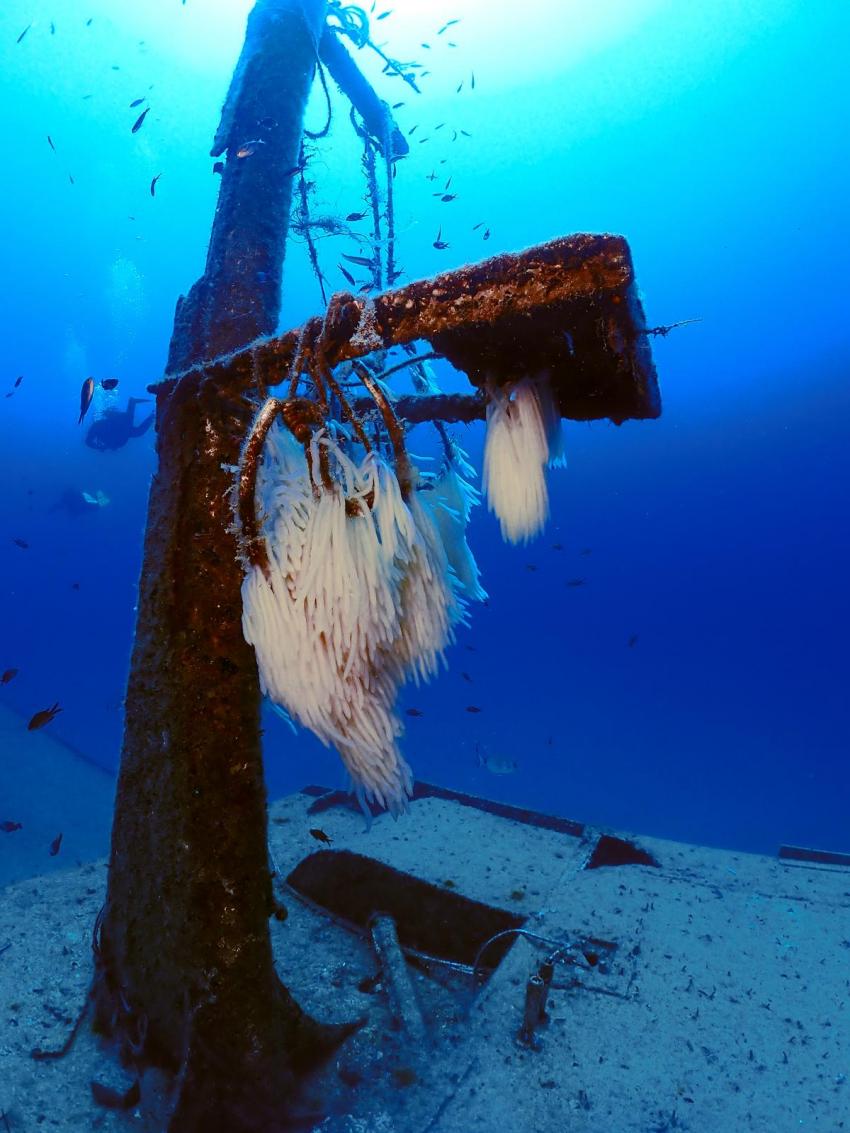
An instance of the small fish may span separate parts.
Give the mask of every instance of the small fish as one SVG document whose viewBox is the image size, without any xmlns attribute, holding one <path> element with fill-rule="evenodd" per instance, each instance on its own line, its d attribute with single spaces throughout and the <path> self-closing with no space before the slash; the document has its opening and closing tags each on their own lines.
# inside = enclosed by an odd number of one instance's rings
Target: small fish
<svg viewBox="0 0 850 1133">
<path fill-rule="evenodd" d="M 426 175 L 426 179 L 432 182 L 438 180 L 437 175 L 436 173 L 432 171 L 429 175 Z"/>
<path fill-rule="evenodd" d="M 376 21 L 385 19 L 392 14 L 392 10 L 388 10 L 379 14 L 375 17 Z"/>
<path fill-rule="evenodd" d="M 627 644 L 628 644 L 628 647 L 633 648 L 636 644 L 638 640 L 638 635 L 634 634 L 629 637 Z"/>
<path fill-rule="evenodd" d="M 586 580 L 583 578 L 572 578 L 566 581 L 566 585 L 572 588 L 576 588 L 580 587 L 584 585 Z"/>
<path fill-rule="evenodd" d="M 29 549 L 29 543 L 19 538 L 14 538 L 13 543 L 17 546 L 22 549 Z"/>
<path fill-rule="evenodd" d="M 16 43 L 20 44 L 32 26 L 31 22 L 20 34 L 17 38 Z"/>
<path fill-rule="evenodd" d="M 539 568 L 534 564 L 526 564 L 525 569 L 530 572 L 536 572 Z"/>
<path fill-rule="evenodd" d="M 463 89 L 464 83 L 462 80 L 459 85 L 458 85 L 456 89 L 456 93 L 460 93 Z"/>
<path fill-rule="evenodd" d="M 116 389 L 119 383 L 119 379 L 115 378 L 109 378 L 101 380 L 101 385 L 104 390 L 110 391 Z"/>
<path fill-rule="evenodd" d="M 355 286 L 355 280 L 353 276 L 345 267 L 338 263 L 338 268 L 344 277 L 351 286 Z"/>
<path fill-rule="evenodd" d="M 91 404 L 94 392 L 95 386 L 93 378 L 89 377 L 82 384 L 80 396 L 80 412 L 78 424 L 81 424 Z"/>
<path fill-rule="evenodd" d="M 212 171 L 215 174 L 221 174 L 224 172 L 225 164 L 223 161 L 216 161 L 213 166 Z"/>
<path fill-rule="evenodd" d="M 18 376 L 14 384 L 14 388 L 18 388 L 21 384 L 23 380 L 23 375 L 19 375 L 21 376 Z"/>
<path fill-rule="evenodd" d="M 471 133 L 461 128 L 460 133 L 460 134 L 466 137 L 472 137 Z"/>
<path fill-rule="evenodd" d="M 436 34 L 440 35 L 444 33 L 447 29 L 459 23 L 461 18 L 455 18 L 447 22 L 438 30 Z"/>
<path fill-rule="evenodd" d="M 452 194 L 444 193 L 440 198 L 443 203 L 451 202 L 457 198 L 457 194 Z"/>
<path fill-rule="evenodd" d="M 311 828 L 308 833 L 316 840 L 327 845 L 332 845 L 332 840 L 322 829 L 316 828 Z"/>
<path fill-rule="evenodd" d="M 71 583 L 71 588 L 77 591 L 81 590 L 80 589 L 80 583 L 77 581 Z"/>
<path fill-rule="evenodd" d="M 418 128 L 418 124 L 414 124 L 408 132 L 408 136 L 411 136 Z"/>
<path fill-rule="evenodd" d="M 592 552 L 592 548 L 582 548 L 579 553 L 580 555 L 585 556 L 589 556 Z"/>
<path fill-rule="evenodd" d="M 473 90 L 475 89 L 475 79 L 474 72 L 471 72 L 470 81 L 470 85 Z"/>
<path fill-rule="evenodd" d="M 239 159 L 243 159 L 254 155 L 257 151 L 257 147 L 262 146 L 266 144 L 263 139 L 254 139 L 245 142 L 237 150 L 235 156 Z"/>
<path fill-rule="evenodd" d="M 466 706 L 465 711 L 471 714 L 478 714 L 482 711 L 480 707 L 473 705 L 469 705 L 471 706 Z"/>
<path fill-rule="evenodd" d="M 16 668 L 11 668 L 4 671 L 0 677 L 0 684 L 5 685 L 11 682 L 18 673 L 20 671 Z"/>
<path fill-rule="evenodd" d="M 56 148 L 54 144 L 50 135 L 48 133 L 47 138 L 47 140 L 50 146 L 51 150 L 52 150 L 56 153 Z"/>
<path fill-rule="evenodd" d="M 512 774 L 517 771 L 519 766 L 518 761 L 491 755 L 480 745 L 476 743 L 475 748 L 478 764 L 478 766 L 483 768 L 495 775 L 505 775 Z"/>
<path fill-rule="evenodd" d="M 483 240 L 489 240 L 491 233 L 490 229 L 488 227 L 484 232 L 483 236 Z"/>
<path fill-rule="evenodd" d="M 150 195 L 155 198 L 155 191 L 157 182 L 161 178 L 162 174 L 160 173 L 153 177 L 150 184 Z"/>
<path fill-rule="evenodd" d="M 464 647 L 467 651 L 471 652 L 475 652 L 477 651 L 475 646 L 468 644 L 467 643 Z"/>
<path fill-rule="evenodd" d="M 34 731 L 40 729 L 52 721 L 62 710 L 57 702 L 52 707 L 40 711 L 33 715 L 28 725 L 28 731 Z"/>
<path fill-rule="evenodd" d="M 49 26 L 51 35 L 55 35 L 56 29 L 55 24 L 52 20 Z"/>
<path fill-rule="evenodd" d="M 75 186 L 75 181 L 73 176 L 69 173 L 68 175 L 70 184 Z"/>
<path fill-rule="evenodd" d="M 144 121 L 150 110 L 148 106 L 139 116 L 131 128 L 131 133 L 134 134 L 140 129 Z"/>
<path fill-rule="evenodd" d="M 138 98 L 132 101 L 129 105 L 130 108 L 135 108 L 143 104 L 146 100 L 142 97 L 143 98 Z"/>
<path fill-rule="evenodd" d="M 85 26 L 87 27 L 91 26 L 91 25 L 93 21 L 93 17 L 91 17 L 86 21 Z"/>
<path fill-rule="evenodd" d="M 413 717 L 421 717 L 424 715 L 422 711 L 414 707 L 406 709 L 406 715 Z"/>
<path fill-rule="evenodd" d="M 360 212 L 353 212 L 348 214 L 344 219 L 348 222 L 355 222 L 363 219 L 367 214 L 365 210 Z"/>
<path fill-rule="evenodd" d="M 558 551 L 562 551 L 563 549 L 563 544 L 560 543 L 556 543 L 552 545 L 552 549 Z"/>
<path fill-rule="evenodd" d="M 57 856 L 60 850 L 63 836 L 61 832 L 51 841 L 49 848 L 49 856 Z"/>
<path fill-rule="evenodd" d="M 461 675 L 464 680 L 469 683 L 473 683 L 473 680 L 469 673 L 465 671 L 461 671 Z"/>
<path fill-rule="evenodd" d="M 348 261 L 364 267 L 370 268 L 374 267 L 374 259 L 342 253 L 342 257 Z"/>
<path fill-rule="evenodd" d="M 7 833 L 10 833 L 22 829 L 22 823 L 6 820 L 0 823 L 0 831 Z"/>
<path fill-rule="evenodd" d="M 392 109 L 398 109 L 404 106 L 405 102 L 404 101 L 400 101 L 393 104 L 392 105 Z"/>
<path fill-rule="evenodd" d="M 472 227 L 472 231 L 475 231 L 484 226 L 484 222 L 479 222 Z"/>
</svg>

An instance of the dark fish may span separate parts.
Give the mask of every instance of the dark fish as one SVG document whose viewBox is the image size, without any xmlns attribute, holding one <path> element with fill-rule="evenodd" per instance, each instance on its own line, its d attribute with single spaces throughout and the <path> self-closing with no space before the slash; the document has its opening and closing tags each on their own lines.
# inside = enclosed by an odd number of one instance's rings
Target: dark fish
<svg viewBox="0 0 850 1133">
<path fill-rule="evenodd" d="M 4 820 L 0 825 L 0 831 L 10 833 L 22 829 L 22 824 L 20 823 L 9 820 Z"/>
<path fill-rule="evenodd" d="M 461 83 L 457 86 L 456 91 L 456 93 L 460 93 L 463 88 L 465 82 L 461 81 Z"/>
<path fill-rule="evenodd" d="M 17 388 L 20 386 L 23 380 L 23 375 L 19 376 L 18 376 L 14 384 L 14 387 Z"/>
<path fill-rule="evenodd" d="M 158 174 L 151 179 L 150 188 L 150 195 L 155 198 L 155 190 L 157 182 L 161 178 L 162 174 Z"/>
<path fill-rule="evenodd" d="M 222 174 L 226 164 L 222 161 L 216 161 L 213 166 L 212 170 L 214 174 Z"/>
<path fill-rule="evenodd" d="M 367 214 L 365 210 L 361 212 L 353 212 L 348 214 L 344 219 L 348 222 L 355 222 L 363 219 Z"/>
<path fill-rule="evenodd" d="M 563 544 L 559 543 L 556 543 L 552 545 L 552 549 L 558 551 L 564 550 L 563 549 Z"/>
<path fill-rule="evenodd" d="M 14 538 L 13 541 L 15 545 L 22 549 L 29 549 L 29 544 L 22 539 L 18 538 Z"/>
<path fill-rule="evenodd" d="M 388 10 L 379 14 L 375 17 L 376 21 L 385 19 L 392 14 L 392 10 Z"/>
<path fill-rule="evenodd" d="M 408 132 L 408 136 L 411 136 L 418 128 L 418 124 L 414 124 Z"/>
<path fill-rule="evenodd" d="M 566 584 L 568 587 L 575 588 L 580 587 L 584 585 L 586 580 L 583 578 L 572 578 L 567 580 Z"/>
<path fill-rule="evenodd" d="M 403 107 L 405 104 L 404 100 L 396 103 L 392 104 L 392 109 L 397 109 Z"/>
<path fill-rule="evenodd" d="M 407 715 L 413 717 L 421 717 L 424 715 L 422 711 L 414 707 L 405 710 Z"/>
<path fill-rule="evenodd" d="M 592 552 L 592 548 L 582 548 L 579 553 L 580 555 L 585 556 L 589 556 Z"/>
<path fill-rule="evenodd" d="M 479 222 L 472 227 L 472 231 L 475 231 L 484 226 L 484 222 Z"/>
<path fill-rule="evenodd" d="M 101 380 L 101 385 L 104 390 L 113 390 L 117 387 L 119 383 L 119 379 L 115 378 L 110 378 Z"/>
<path fill-rule="evenodd" d="M 55 35 L 56 30 L 55 23 L 51 20 L 50 27 L 50 33 L 51 35 Z"/>
<path fill-rule="evenodd" d="M 465 681 L 469 683 L 473 683 L 473 680 L 468 672 L 462 671 L 461 675 Z"/>
<path fill-rule="evenodd" d="M 80 589 L 80 583 L 78 582 L 74 582 L 71 584 L 71 588 L 77 591 L 81 590 Z"/>
<path fill-rule="evenodd" d="M 57 702 L 52 707 L 40 711 L 33 715 L 28 725 L 28 731 L 34 731 L 40 729 L 52 721 L 62 710 Z"/>
<path fill-rule="evenodd" d="M 476 647 L 468 644 L 463 647 L 468 651 L 473 652 L 477 652 Z"/>
<path fill-rule="evenodd" d="M 638 640 L 638 635 L 634 634 L 629 637 L 628 642 L 628 647 L 633 648 L 636 644 Z"/>
<path fill-rule="evenodd" d="M 438 250 L 444 250 L 450 247 L 449 243 L 438 239 L 433 242 L 433 247 Z"/>
<path fill-rule="evenodd" d="M 471 72 L 470 83 L 471 89 L 475 89 L 475 79 L 474 72 Z"/>
<path fill-rule="evenodd" d="M 337 265 L 340 271 L 351 286 L 355 286 L 355 280 L 352 274 L 344 267 L 340 264 Z"/>
<path fill-rule="evenodd" d="M 145 98 L 138 98 L 134 100 L 129 104 L 129 108 L 135 108 L 141 105 L 145 100 Z"/>
<path fill-rule="evenodd" d="M 437 34 L 440 35 L 444 33 L 447 29 L 459 23 L 461 19 L 458 18 L 447 21 L 437 32 Z"/>
<path fill-rule="evenodd" d="M 17 38 L 16 43 L 20 44 L 32 26 L 32 22 L 23 30 Z"/>
<path fill-rule="evenodd" d="M 68 175 L 70 184 L 73 185 L 75 184 L 75 181 L 72 175 L 69 173 Z"/>
<path fill-rule="evenodd" d="M 49 856 L 57 856 L 60 850 L 63 836 L 61 832 L 51 841 L 49 848 Z"/>
<path fill-rule="evenodd" d="M 94 392 L 95 386 L 93 378 L 89 377 L 82 383 L 80 398 L 80 412 L 78 424 L 81 424 L 91 404 Z"/>
<path fill-rule="evenodd" d="M 18 673 L 20 671 L 16 668 L 11 668 L 4 671 L 0 677 L 0 684 L 4 685 L 10 683 Z"/>
<path fill-rule="evenodd" d="M 489 228 L 487 228 L 484 233 L 483 236 L 483 240 L 489 240 L 491 233 Z"/>
<path fill-rule="evenodd" d="M 536 572 L 538 568 L 535 564 L 526 564 L 525 569 L 530 572 Z"/>
<path fill-rule="evenodd" d="M 429 175 L 426 175 L 426 179 L 433 182 L 437 180 L 437 176 L 435 172 L 432 171 Z"/>
<path fill-rule="evenodd" d="M 312 828 L 308 831 L 312 837 L 318 841 L 325 844 L 330 845 L 332 844 L 332 840 L 322 829 L 316 828 Z"/>
<path fill-rule="evenodd" d="M 85 26 L 87 27 L 91 26 L 91 25 L 93 21 L 93 17 L 90 17 L 86 22 Z"/>
<path fill-rule="evenodd" d="M 441 201 L 444 203 L 450 202 L 456 199 L 457 194 L 443 194 L 441 197 Z"/>
<path fill-rule="evenodd" d="M 134 134 L 140 129 L 144 121 L 150 110 L 148 106 L 139 116 L 131 128 L 131 133 Z"/>
<path fill-rule="evenodd" d="M 481 708 L 475 705 L 471 705 L 466 707 L 466 712 L 472 714 L 477 714 L 481 712 Z"/>
<path fill-rule="evenodd" d="M 54 144 L 50 135 L 48 133 L 47 138 L 47 140 L 49 144 L 51 149 L 55 152 L 56 152 L 56 148 Z"/>
<path fill-rule="evenodd" d="M 364 267 L 370 268 L 374 267 L 374 259 L 342 253 L 342 258 L 344 258 L 348 261 Z"/>
<path fill-rule="evenodd" d="M 471 133 L 461 128 L 460 133 L 460 134 L 466 137 L 472 137 Z"/>
</svg>

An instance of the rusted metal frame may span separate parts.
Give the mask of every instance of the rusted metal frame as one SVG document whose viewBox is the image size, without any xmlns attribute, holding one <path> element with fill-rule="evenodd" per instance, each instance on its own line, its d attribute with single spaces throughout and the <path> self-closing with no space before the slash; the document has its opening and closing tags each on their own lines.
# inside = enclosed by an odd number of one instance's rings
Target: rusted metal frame
<svg viewBox="0 0 850 1133">
<path fill-rule="evenodd" d="M 452 362 L 456 343 L 483 340 L 502 324 L 517 325 L 532 333 L 536 320 L 563 319 L 563 335 L 571 334 L 571 311 L 584 334 L 596 335 L 588 349 L 593 364 L 621 371 L 618 381 L 638 386 L 634 399 L 638 410 L 615 414 L 615 418 L 657 415 L 657 388 L 628 245 L 622 236 L 581 234 L 561 238 L 516 254 L 506 254 L 366 299 L 343 292 L 333 297 L 341 325 L 329 365 L 420 339 L 433 343 Z M 303 329 L 297 328 L 279 337 L 256 340 L 245 348 L 261 371 L 285 369 L 297 348 Z M 456 399 L 450 404 L 460 420 L 479 416 L 477 398 L 466 410 Z M 607 416 L 604 403 L 581 413 L 581 417 Z M 228 365 L 242 351 L 198 365 Z M 234 374 L 233 393 L 247 383 Z M 432 402 L 433 408 L 448 407 L 450 403 Z M 172 383 L 182 375 L 172 374 L 165 379 Z M 162 393 L 162 384 L 151 388 Z"/>
</svg>

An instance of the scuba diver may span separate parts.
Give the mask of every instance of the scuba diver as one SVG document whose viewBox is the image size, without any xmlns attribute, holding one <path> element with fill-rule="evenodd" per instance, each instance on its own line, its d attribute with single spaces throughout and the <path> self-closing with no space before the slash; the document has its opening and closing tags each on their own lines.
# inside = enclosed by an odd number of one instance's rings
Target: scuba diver
<svg viewBox="0 0 850 1133">
<path fill-rule="evenodd" d="M 130 438 L 144 436 L 153 422 L 156 413 L 150 414 L 137 424 L 134 423 L 134 413 L 136 405 L 148 402 L 149 400 L 130 397 L 125 410 L 109 408 L 90 425 L 85 437 L 85 445 L 99 451 L 116 450 L 124 446 Z"/>
</svg>

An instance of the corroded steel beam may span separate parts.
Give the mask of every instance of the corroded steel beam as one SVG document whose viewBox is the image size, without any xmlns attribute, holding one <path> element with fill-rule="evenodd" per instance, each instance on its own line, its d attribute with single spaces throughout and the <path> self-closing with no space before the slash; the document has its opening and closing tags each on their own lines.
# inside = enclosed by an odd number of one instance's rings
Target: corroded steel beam
<svg viewBox="0 0 850 1133">
<path fill-rule="evenodd" d="M 563 417 L 582 420 L 608 418 L 618 423 L 629 418 L 651 418 L 660 415 L 660 396 L 628 243 L 620 236 L 579 234 L 557 239 L 516 254 L 505 254 L 368 298 L 343 293 L 335 296 L 336 322 L 332 364 L 419 339 L 426 340 L 479 387 L 489 380 L 499 384 L 547 370 Z M 279 337 L 257 340 L 244 349 L 251 353 L 253 376 L 260 375 L 266 387 L 284 380 L 302 329 L 298 328 Z M 226 367 L 235 355 L 200 364 L 204 369 Z"/>
</svg>

